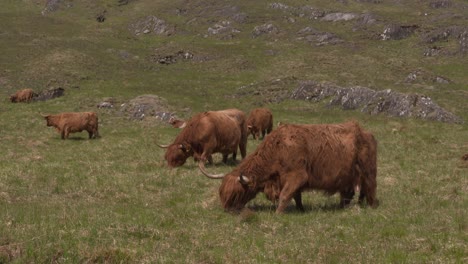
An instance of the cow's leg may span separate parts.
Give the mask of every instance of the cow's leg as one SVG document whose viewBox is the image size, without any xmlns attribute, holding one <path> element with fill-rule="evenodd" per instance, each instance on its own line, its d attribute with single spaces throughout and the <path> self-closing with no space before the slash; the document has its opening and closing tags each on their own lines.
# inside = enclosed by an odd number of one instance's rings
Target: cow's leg
<svg viewBox="0 0 468 264">
<path fill-rule="evenodd" d="M 349 190 L 344 191 L 340 191 L 340 207 L 344 208 L 345 207 L 349 205 L 353 198 L 355 194 L 353 187 Z"/>
<path fill-rule="evenodd" d="M 304 212 L 305 211 L 302 203 L 302 198 L 300 190 L 299 192 L 298 192 L 294 195 L 294 199 L 296 204 L 296 208 L 302 212 Z"/>
<path fill-rule="evenodd" d="M 93 136 L 93 131 L 92 130 L 88 130 L 89 138 L 90 140 Z"/>
<path fill-rule="evenodd" d="M 65 127 L 60 131 L 61 133 L 61 139 L 65 139 L 68 137 L 67 130 L 66 132 L 67 128 Z"/>
<path fill-rule="evenodd" d="M 232 154 L 232 158 L 234 162 L 236 161 L 237 151 L 234 151 Z"/>
<path fill-rule="evenodd" d="M 361 189 L 361 191 L 359 197 L 358 203 L 361 205 L 363 204 L 364 200 L 366 197 L 365 191 L 364 193 Z"/>
<path fill-rule="evenodd" d="M 266 134 L 266 130 L 262 130 L 262 139 L 264 139 Z"/>
<path fill-rule="evenodd" d="M 376 199 L 376 185 L 375 181 L 371 182 L 368 181 L 370 180 L 365 180 L 361 182 L 361 187 L 359 199 L 359 203 L 362 205 L 365 197 L 369 206 L 374 207 L 372 208 L 378 207 L 379 203 L 378 199 Z"/>
<path fill-rule="evenodd" d="M 283 176 L 286 178 L 290 178 L 291 179 L 295 178 L 297 180 L 287 182 L 283 187 L 280 192 L 279 199 L 279 204 L 276 213 L 283 213 L 285 209 L 293 197 L 296 199 L 296 194 L 300 193 L 300 189 L 307 181 L 308 174 L 304 171 L 300 171 L 302 172 L 291 172 L 287 174 L 293 174 L 288 177 L 288 175 Z M 300 203 L 302 206 L 302 201 Z"/>
<path fill-rule="evenodd" d="M 206 162 L 208 159 L 209 164 L 213 164 L 213 160 L 212 155 L 204 151 L 203 151 L 199 158 L 202 162 Z M 224 157 L 223 155 L 223 159 L 224 161 Z"/>
<path fill-rule="evenodd" d="M 246 157 L 247 145 L 247 136 L 246 136 L 242 138 L 241 137 L 241 142 L 239 143 L 239 147 L 241 154 L 242 159 L 244 159 Z M 236 153 L 237 155 L 237 150 Z"/>
<path fill-rule="evenodd" d="M 229 154 L 222 154 L 223 158 L 223 163 L 227 164 L 225 163 L 227 163 L 228 155 Z"/>
</svg>

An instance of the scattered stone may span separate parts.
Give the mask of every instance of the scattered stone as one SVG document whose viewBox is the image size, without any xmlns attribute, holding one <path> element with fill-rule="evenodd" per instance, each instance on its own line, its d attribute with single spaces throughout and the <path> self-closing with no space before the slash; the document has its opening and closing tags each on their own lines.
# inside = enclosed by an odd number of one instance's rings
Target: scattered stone
<svg viewBox="0 0 468 264">
<path fill-rule="evenodd" d="M 351 110 L 360 109 L 360 111 L 374 115 L 384 113 L 390 116 L 399 117 L 415 117 L 428 120 L 450 123 L 463 123 L 462 119 L 445 110 L 433 102 L 432 99 L 424 95 L 414 94 L 405 94 L 393 91 L 389 89 L 381 91 L 375 91 L 369 88 L 356 86 L 347 88 L 341 87 L 331 84 L 323 84 L 312 81 L 301 82 L 299 87 L 293 91 L 290 98 L 292 99 L 316 102 L 326 99 L 330 99 L 328 106 L 335 106 L 339 105 L 345 110 Z"/>
<path fill-rule="evenodd" d="M 430 7 L 433 8 L 437 9 L 440 8 L 447 8 L 451 7 L 452 4 L 451 1 L 447 0 L 434 0 L 436 1 L 431 1 L 429 4 Z"/>
<path fill-rule="evenodd" d="M 273 9 L 286 10 L 290 9 L 290 7 L 284 4 L 280 3 L 272 3 L 268 6 Z"/>
<path fill-rule="evenodd" d="M 462 53 L 468 53 L 468 29 L 464 30 L 459 36 L 459 44 L 460 46 L 459 51 Z"/>
<path fill-rule="evenodd" d="M 39 92 L 36 97 L 33 97 L 33 101 L 44 101 L 52 99 L 63 96 L 64 94 L 65 89 L 64 89 L 60 87 L 56 88 L 52 88 L 45 90 Z"/>
<path fill-rule="evenodd" d="M 255 27 L 252 33 L 254 39 L 255 38 L 262 36 L 260 35 L 271 34 L 277 34 L 279 33 L 279 29 L 274 25 L 270 23 L 266 24 L 265 24 L 258 26 Z"/>
<path fill-rule="evenodd" d="M 280 10 L 289 14 L 293 16 L 299 17 L 303 17 L 311 19 L 317 19 L 323 17 L 326 13 L 322 10 L 309 6 L 296 7 L 292 7 L 281 3 L 273 3 L 269 5 L 269 8 Z"/>
<path fill-rule="evenodd" d="M 408 37 L 413 34 L 416 29 L 420 27 L 416 25 L 401 26 L 399 25 L 390 25 L 386 27 L 385 26 L 384 32 L 380 35 L 382 40 L 400 40 Z"/>
<path fill-rule="evenodd" d="M 429 57 L 436 56 L 442 53 L 443 51 L 442 47 L 433 46 L 433 47 L 426 48 L 423 54 L 424 56 Z"/>
<path fill-rule="evenodd" d="M 134 0 L 118 0 L 118 4 L 116 5 L 121 6 L 126 5 L 130 3 L 131 2 L 136 1 Z"/>
<path fill-rule="evenodd" d="M 449 79 L 441 76 L 437 76 L 429 72 L 425 71 L 421 69 L 417 69 L 409 74 L 406 78 L 405 81 L 406 83 L 425 82 L 430 82 L 442 84 L 447 84 L 451 82 Z"/>
<path fill-rule="evenodd" d="M 333 45 L 338 44 L 344 42 L 344 41 L 334 34 L 333 33 L 325 32 L 321 32 L 315 29 L 310 27 L 306 27 L 297 33 L 300 37 L 299 36 L 298 40 L 304 40 L 308 42 L 317 46 L 329 45 Z"/>
<path fill-rule="evenodd" d="M 145 95 L 142 95 L 130 100 L 129 102 L 121 105 L 120 110 L 122 112 L 129 116 L 130 119 L 137 120 L 142 120 L 149 117 L 154 117 L 160 119 L 168 120 L 170 117 L 169 115 L 166 119 L 166 113 L 170 113 L 165 99 L 154 95 L 149 94 Z"/>
<path fill-rule="evenodd" d="M 63 6 L 67 8 L 71 8 L 73 5 L 72 1 L 70 0 L 47 0 L 44 8 L 41 12 L 42 15 L 44 16 L 48 14 L 49 13 L 57 11 Z"/>
<path fill-rule="evenodd" d="M 431 31 L 427 33 L 422 35 L 421 38 L 424 43 L 432 44 L 433 43 L 441 41 L 446 41 L 451 37 L 458 37 L 465 29 L 464 27 L 456 26 L 449 26 L 451 27 L 439 28 Z"/>
<path fill-rule="evenodd" d="M 229 21 L 224 20 L 217 23 L 211 27 L 208 28 L 208 35 L 215 35 L 220 36 L 221 39 L 230 39 L 234 38 L 235 34 L 240 33 L 240 31 L 232 27 L 232 23 Z"/>
<path fill-rule="evenodd" d="M 101 109 L 102 108 L 113 108 L 114 105 L 110 102 L 102 101 L 104 102 L 102 102 L 98 104 L 97 103 L 97 108 Z"/>
<path fill-rule="evenodd" d="M 370 3 L 379 4 L 377 3 L 382 3 L 383 0 L 354 0 L 355 2 Z"/>
<path fill-rule="evenodd" d="M 151 60 L 160 64 L 164 64 L 167 65 L 175 63 L 180 59 L 185 60 L 190 60 L 194 58 L 194 54 L 190 52 L 180 50 L 174 54 L 166 55 L 153 55 L 151 56 Z"/>
<path fill-rule="evenodd" d="M 162 35 L 169 36 L 175 33 L 175 28 L 172 26 L 168 25 L 165 21 L 154 16 L 149 16 L 142 18 L 128 27 L 133 34 L 138 35 L 152 33 L 156 34 L 157 35 Z"/>
<path fill-rule="evenodd" d="M 321 18 L 322 21 L 334 22 L 341 21 L 348 21 L 356 19 L 360 16 L 354 13 L 343 13 L 337 12 L 339 13 L 330 13 Z"/>
<path fill-rule="evenodd" d="M 439 28 L 431 31 L 421 36 L 422 42 L 430 44 L 438 42 L 446 42 L 452 40 L 457 40 L 459 45 L 458 49 L 451 49 L 451 51 L 447 50 L 442 53 L 447 54 L 451 54 L 453 55 L 459 53 L 463 54 L 468 52 L 468 27 L 464 26 L 448 26 L 450 27 Z M 442 48 L 434 46 L 426 49 L 424 53 L 425 56 L 433 56 L 441 54 Z"/>
<path fill-rule="evenodd" d="M 434 82 L 442 84 L 449 84 L 451 81 L 448 79 L 440 76 L 436 76 L 434 80 Z"/>
<path fill-rule="evenodd" d="M 253 83 L 237 88 L 237 92 L 229 97 L 236 99 L 247 96 L 252 99 L 255 106 L 260 106 L 270 103 L 278 103 L 287 100 L 302 100 L 312 102 L 316 102 L 328 100 L 327 107 L 339 106 L 344 110 L 357 110 L 372 115 L 383 114 L 394 117 L 412 117 L 427 120 L 437 121 L 449 123 L 464 123 L 463 119 L 447 111 L 439 106 L 427 96 L 413 93 L 407 94 L 394 91 L 390 89 L 380 91 L 376 91 L 369 88 L 357 86 L 347 87 L 341 87 L 337 85 L 329 83 L 321 83 L 313 81 L 300 81 L 293 77 L 288 77 L 257 83 Z"/>
</svg>

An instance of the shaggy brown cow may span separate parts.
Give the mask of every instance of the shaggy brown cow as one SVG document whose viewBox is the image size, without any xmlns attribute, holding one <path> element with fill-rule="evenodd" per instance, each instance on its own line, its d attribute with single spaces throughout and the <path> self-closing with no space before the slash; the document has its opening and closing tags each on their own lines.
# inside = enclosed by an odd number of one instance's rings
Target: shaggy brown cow
<svg viewBox="0 0 468 264">
<path fill-rule="evenodd" d="M 18 91 L 13 95 L 10 96 L 10 101 L 14 103 L 21 102 L 30 102 L 34 96 L 36 96 L 38 95 L 34 93 L 33 90 L 28 88 L 29 89 L 23 89 Z"/>
<path fill-rule="evenodd" d="M 158 145 L 161 147 L 167 147 L 165 158 L 171 168 L 183 165 L 189 156 L 194 156 L 194 159 L 200 162 L 199 165 L 204 167 L 204 163 L 207 159 L 212 164 L 211 154 L 218 152 L 223 153 L 223 162 L 227 162 L 227 158 L 229 154 L 233 153 L 233 160 L 236 160 L 237 148 L 240 148 L 242 158 L 246 157 L 247 134 L 247 130 L 244 113 L 237 109 L 230 109 L 219 111 L 210 111 L 198 114 L 192 117 L 187 123 L 185 128 L 181 131 L 172 144 L 165 146 Z"/>
<path fill-rule="evenodd" d="M 270 200 L 279 202 L 276 212 L 281 214 L 293 197 L 299 210 L 304 210 L 300 193 L 305 190 L 321 190 L 330 195 L 339 192 L 341 197 L 340 205 L 344 207 L 353 199 L 356 190 L 360 190 L 359 203 L 362 203 L 365 197 L 370 206 L 375 207 L 379 204 L 376 198 L 377 150 L 377 143 L 372 134 L 363 130 L 355 121 L 341 124 L 304 125 L 296 125 L 286 124 L 273 131 L 258 147 L 255 152 L 251 154 L 236 168 L 230 173 L 225 176 L 219 190 L 220 198 L 224 208 L 230 210 L 241 210 L 247 202 L 254 198 L 258 192 L 264 192 Z M 212 175 L 202 170 L 205 175 L 211 178 L 222 178 L 224 175 Z"/>
<path fill-rule="evenodd" d="M 71 112 L 69 113 L 63 113 L 55 115 L 45 115 L 44 117 L 47 122 L 47 126 L 51 126 L 55 127 L 60 134 L 62 139 L 67 139 L 70 133 L 81 132 L 85 130 L 89 133 L 89 139 L 99 137 L 98 128 L 98 118 L 96 112 Z"/>
<path fill-rule="evenodd" d="M 273 116 L 270 110 L 266 108 L 257 108 L 252 110 L 247 120 L 247 124 L 249 132 L 252 134 L 254 139 L 258 139 L 260 137 L 260 133 L 262 133 L 262 138 L 264 138 L 266 134 L 271 132 L 273 127 Z"/>
</svg>

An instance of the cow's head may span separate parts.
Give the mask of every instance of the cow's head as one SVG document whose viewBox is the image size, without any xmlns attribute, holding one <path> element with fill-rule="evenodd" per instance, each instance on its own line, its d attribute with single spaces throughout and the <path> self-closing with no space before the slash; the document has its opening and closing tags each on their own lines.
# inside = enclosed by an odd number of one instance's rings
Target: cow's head
<svg viewBox="0 0 468 264">
<path fill-rule="evenodd" d="M 219 189 L 219 192 L 221 203 L 224 209 L 232 211 L 238 211 L 242 209 L 248 202 L 254 198 L 259 191 L 248 179 L 248 178 L 235 171 L 224 177 L 221 185 Z"/>
<path fill-rule="evenodd" d="M 173 144 L 169 145 L 166 151 L 165 158 L 167 162 L 170 167 L 176 167 L 181 166 L 186 162 L 187 158 L 188 158 L 193 155 L 193 150 L 192 150 L 190 145 L 186 143 L 181 143 L 179 144 Z"/>
<path fill-rule="evenodd" d="M 54 122 L 52 116 L 50 115 L 45 115 L 41 114 L 44 118 L 46 120 L 47 124 L 48 127 L 53 126 L 54 126 Z"/>
<path fill-rule="evenodd" d="M 14 103 L 17 102 L 17 96 L 15 95 L 11 95 L 10 97 L 10 101 Z"/>
</svg>

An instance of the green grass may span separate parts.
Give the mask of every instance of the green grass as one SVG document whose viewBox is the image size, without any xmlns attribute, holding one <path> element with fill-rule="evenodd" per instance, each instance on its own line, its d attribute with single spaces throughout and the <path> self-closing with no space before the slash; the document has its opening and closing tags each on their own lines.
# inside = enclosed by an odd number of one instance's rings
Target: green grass
<svg viewBox="0 0 468 264">
<path fill-rule="evenodd" d="M 368 37 L 384 28 L 379 24 L 366 31 L 352 32 L 352 23 L 327 23 L 298 17 L 296 23 L 288 24 L 283 11 L 266 9 L 265 1 L 241 1 L 235 4 L 250 16 L 246 23 L 237 25 L 243 32 L 231 41 L 202 36 L 220 17 L 200 13 L 208 5 L 195 1 L 159 1 L 139 0 L 118 8 L 116 1 L 74 1 L 74 7 L 42 16 L 43 4 L 38 1 L 3 1 L 0 5 L 0 48 L 3 52 L 0 58 L 0 170 L 0 263 L 352 263 L 464 263 L 467 259 L 467 189 L 468 163 L 460 159 L 468 150 L 468 126 L 366 114 L 326 107 L 326 102 L 312 103 L 288 100 L 264 105 L 273 110 L 275 126 L 278 121 L 292 123 L 336 123 L 355 118 L 378 139 L 378 197 L 381 203 L 377 209 L 358 206 L 355 202 L 345 210 L 338 210 L 339 196 L 325 196 L 318 192 L 306 192 L 303 197 L 306 213 L 299 213 L 292 204 L 283 215 L 275 215 L 275 206 L 261 194 L 248 205 L 250 209 L 238 214 L 223 212 L 218 195 L 219 181 L 206 179 L 198 170 L 196 163 L 190 160 L 181 168 L 169 169 L 164 160 L 164 152 L 155 143 L 170 143 L 180 131 L 150 118 L 142 121 L 131 121 L 119 111 L 119 105 L 139 95 L 154 94 L 166 98 L 170 107 L 184 118 L 200 111 L 237 107 L 248 113 L 252 108 L 263 104 L 263 99 L 253 93 L 257 90 L 280 89 L 292 91 L 300 80 L 326 81 L 342 86 L 359 85 L 378 90 L 385 89 L 426 94 L 443 107 L 468 121 L 467 55 L 424 57 L 419 35 L 400 41 L 380 41 Z M 380 4 L 360 3 L 350 0 L 348 5 L 322 0 L 310 4 L 328 11 L 373 12 L 386 22 L 402 20 L 402 24 L 421 24 L 424 28 L 460 22 L 454 18 L 439 20 L 431 26 L 425 16 L 414 15 L 427 10 L 433 13 L 455 12 L 467 16 L 466 9 L 432 10 L 415 0 L 400 5 L 384 1 Z M 55 129 L 47 127 L 41 113 L 57 113 L 67 111 L 95 111 L 99 114 L 101 139 L 88 140 L 86 132 L 73 134 L 69 140 L 61 140 Z M 151 35 L 133 36 L 127 29 L 128 24 L 150 13 L 177 25 L 183 33 L 168 37 Z M 65 96 L 50 101 L 25 104 L 10 104 L 7 97 L 16 90 L 28 86 L 36 90 L 43 90 L 52 79 L 66 87 Z M 338 34 L 347 42 L 341 45 L 317 47 L 295 39 L 295 32 L 307 26 Z M 172 54 L 180 50 L 186 50 L 206 59 L 199 61 L 180 61 L 171 65 L 161 65 L 149 60 L 153 54 Z M 426 81 L 410 84 L 403 82 L 409 72 L 419 69 L 449 78 L 453 83 L 446 85 Z M 251 38 L 253 27 L 270 21 L 289 30 L 276 37 L 266 36 Z M 235 164 L 222 165 L 220 155 L 215 155 L 215 165 L 207 167 L 212 172 L 230 172 Z M 106 96 L 117 99 L 116 109 L 97 109 L 96 105 Z M 108 19 L 98 24 L 93 18 L 100 9 L 107 9 Z M 232 98 L 246 85 L 252 95 Z M 183 7 L 187 4 L 187 16 L 176 16 L 174 10 Z M 259 142 L 249 139 L 248 153 L 253 152 Z M 303 6 L 303 1 L 285 1 L 290 6 Z M 211 1 L 217 7 L 225 7 L 228 3 Z M 122 59 L 121 51 L 131 55 Z"/>
</svg>

